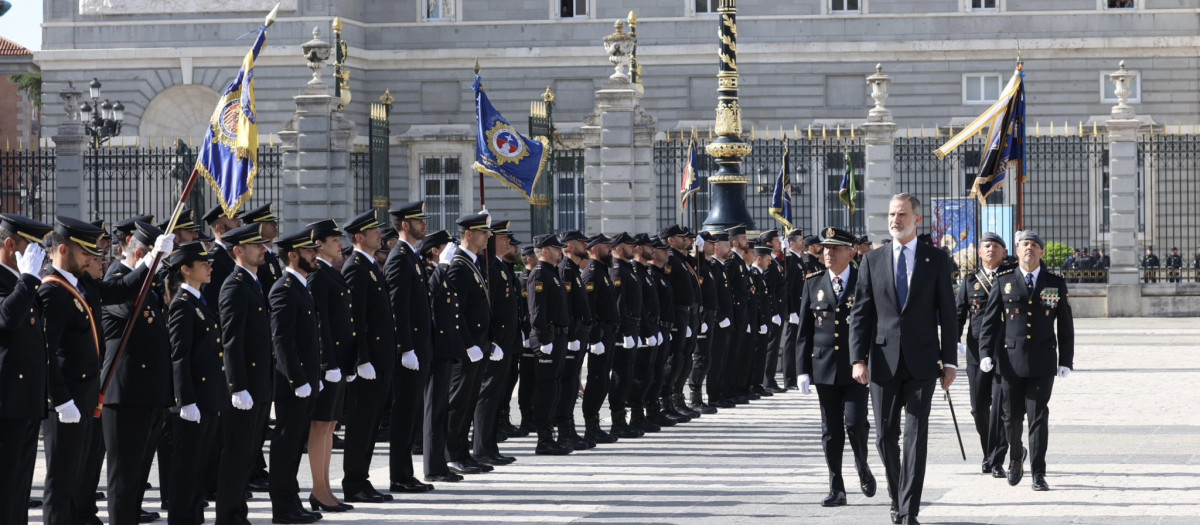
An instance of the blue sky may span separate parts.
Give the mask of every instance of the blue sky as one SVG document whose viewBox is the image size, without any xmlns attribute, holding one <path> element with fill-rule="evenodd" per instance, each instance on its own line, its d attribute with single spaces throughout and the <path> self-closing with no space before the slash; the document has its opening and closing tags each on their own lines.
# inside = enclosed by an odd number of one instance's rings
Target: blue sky
<svg viewBox="0 0 1200 525">
<path fill-rule="evenodd" d="M 9 0 L 13 5 L 12 9 L 0 18 L 0 35 L 34 51 L 40 50 L 42 37 L 41 30 L 41 25 L 43 17 L 43 6 L 41 0 Z"/>
</svg>

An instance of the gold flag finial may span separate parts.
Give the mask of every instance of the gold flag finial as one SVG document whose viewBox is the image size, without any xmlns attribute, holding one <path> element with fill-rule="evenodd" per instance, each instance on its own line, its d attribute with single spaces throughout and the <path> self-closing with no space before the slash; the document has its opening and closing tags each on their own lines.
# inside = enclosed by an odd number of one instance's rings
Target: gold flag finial
<svg viewBox="0 0 1200 525">
<path fill-rule="evenodd" d="M 549 104 L 553 103 L 556 99 L 556 94 L 552 91 L 551 86 L 548 85 L 545 91 L 542 96 L 543 101 Z"/>
<path fill-rule="evenodd" d="M 631 10 L 628 15 L 627 18 L 631 31 L 635 31 L 636 26 L 638 21 L 638 18 L 635 12 Z"/>
<path fill-rule="evenodd" d="M 479 75 L 481 70 L 480 65 L 478 58 L 476 58 L 474 62 L 474 66 L 473 68 L 475 75 Z"/>
<path fill-rule="evenodd" d="M 340 17 L 335 17 L 332 24 L 332 27 L 335 32 L 342 32 L 342 22 Z"/>
<path fill-rule="evenodd" d="M 390 107 L 395 101 L 394 97 L 390 93 L 390 88 L 385 90 L 385 92 L 380 98 L 381 103 L 390 108 Z"/>
</svg>

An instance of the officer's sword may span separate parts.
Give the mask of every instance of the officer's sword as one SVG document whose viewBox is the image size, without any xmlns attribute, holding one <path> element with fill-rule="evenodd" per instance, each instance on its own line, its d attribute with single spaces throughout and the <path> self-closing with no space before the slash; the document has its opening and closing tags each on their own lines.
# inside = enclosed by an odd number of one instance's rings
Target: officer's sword
<svg viewBox="0 0 1200 525">
<path fill-rule="evenodd" d="M 944 396 L 950 409 L 955 430 L 963 460 L 966 461 L 965 447 L 963 445 L 961 434 L 957 421 L 954 409 L 949 390 L 944 388 Z"/>
</svg>

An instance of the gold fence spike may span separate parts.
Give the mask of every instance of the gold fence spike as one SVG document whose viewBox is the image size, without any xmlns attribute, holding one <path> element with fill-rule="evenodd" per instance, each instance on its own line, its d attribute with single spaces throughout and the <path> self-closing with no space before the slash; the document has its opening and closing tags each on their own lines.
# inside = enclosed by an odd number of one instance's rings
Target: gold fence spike
<svg viewBox="0 0 1200 525">
<path fill-rule="evenodd" d="M 1083 125 L 1082 121 L 1079 121 L 1078 131 L 1079 137 L 1083 137 L 1084 135 Z"/>
<path fill-rule="evenodd" d="M 1096 121 L 1093 121 L 1092 136 L 1096 138 L 1099 134 L 1098 133 L 1098 125 Z"/>
<path fill-rule="evenodd" d="M 765 129 L 765 137 L 763 137 L 767 140 L 771 140 L 770 134 L 770 130 L 769 126 L 766 126 Z"/>
<path fill-rule="evenodd" d="M 850 129 L 850 136 L 851 140 L 856 138 L 856 133 L 855 128 L 853 124 L 851 124 Z"/>
<path fill-rule="evenodd" d="M 835 128 L 835 138 L 840 139 L 841 139 L 841 130 L 840 123 L 838 123 Z"/>
<path fill-rule="evenodd" d="M 812 139 L 813 141 L 813 133 L 812 124 L 810 123 L 807 128 L 807 139 L 811 141 Z"/>
<path fill-rule="evenodd" d="M 18 137 L 18 151 L 24 149 L 23 141 L 23 137 Z"/>
<path fill-rule="evenodd" d="M 756 138 L 756 131 L 754 126 L 752 125 L 751 133 L 750 136 L 750 140 L 755 140 Z"/>
<path fill-rule="evenodd" d="M 798 129 L 798 125 L 796 124 L 794 124 L 793 135 L 793 137 L 799 137 Z"/>
<path fill-rule="evenodd" d="M 821 134 L 821 138 L 823 139 L 827 138 L 827 126 L 823 124 L 822 127 Z"/>
<path fill-rule="evenodd" d="M 786 138 L 785 135 L 782 125 L 780 125 L 779 132 L 780 136 Z"/>
<path fill-rule="evenodd" d="M 906 138 L 911 138 L 911 126 L 906 126 Z"/>
<path fill-rule="evenodd" d="M 1054 136 L 1054 124 L 1051 120 L 1049 132 L 1049 136 Z"/>
<path fill-rule="evenodd" d="M 925 126 L 926 125 L 922 124 L 920 138 L 925 138 L 926 132 Z"/>
<path fill-rule="evenodd" d="M 712 140 L 713 138 L 713 130 L 711 125 L 710 125 L 707 130 L 708 140 Z"/>
</svg>

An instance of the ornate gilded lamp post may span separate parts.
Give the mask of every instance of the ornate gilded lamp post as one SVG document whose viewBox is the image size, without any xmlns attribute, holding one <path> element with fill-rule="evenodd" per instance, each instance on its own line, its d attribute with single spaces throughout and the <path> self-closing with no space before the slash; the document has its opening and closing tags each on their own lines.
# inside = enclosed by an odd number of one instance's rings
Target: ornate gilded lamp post
<svg viewBox="0 0 1200 525">
<path fill-rule="evenodd" d="M 718 105 L 716 109 L 715 130 L 718 137 L 706 146 L 707 153 L 715 159 L 719 166 L 718 172 L 709 178 L 710 188 L 710 211 L 703 225 L 705 230 L 716 231 L 741 224 L 752 230 L 755 224 L 746 207 L 745 194 L 748 181 L 740 172 L 742 158 L 750 154 L 751 146 L 741 140 L 742 129 L 738 93 L 739 76 L 737 72 L 736 55 L 737 49 L 736 0 L 721 0 L 719 8 L 719 35 L 720 41 L 718 83 Z"/>
</svg>

